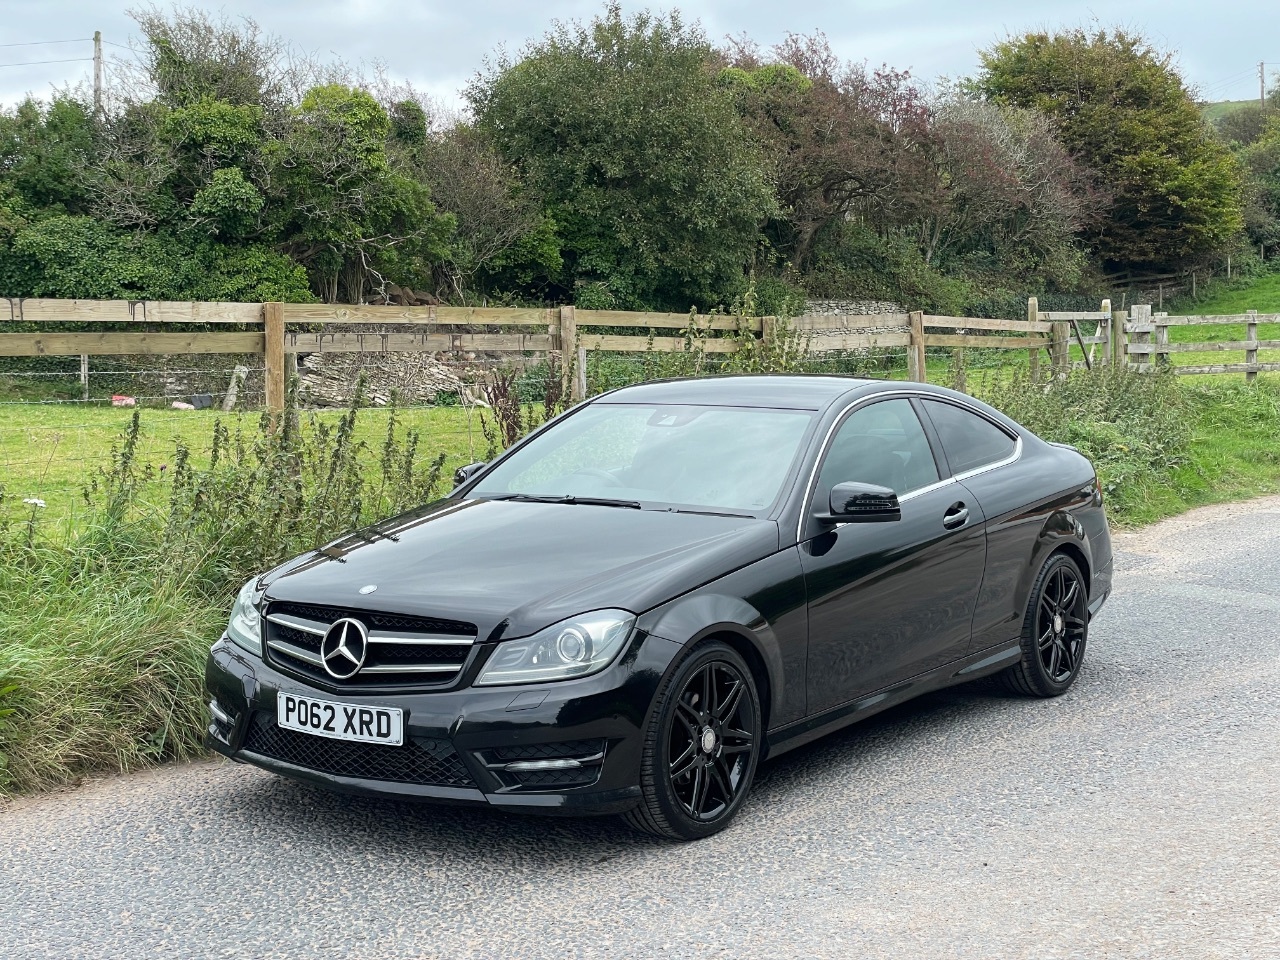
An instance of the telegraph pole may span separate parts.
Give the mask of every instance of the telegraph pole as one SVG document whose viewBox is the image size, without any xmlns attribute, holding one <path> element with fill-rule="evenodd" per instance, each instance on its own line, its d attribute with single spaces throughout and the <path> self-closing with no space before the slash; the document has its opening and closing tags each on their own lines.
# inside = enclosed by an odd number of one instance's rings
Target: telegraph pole
<svg viewBox="0 0 1280 960">
<path fill-rule="evenodd" d="M 93 115 L 98 116 L 102 115 L 102 31 L 96 29 L 93 33 Z"/>
<path fill-rule="evenodd" d="M 1260 61 L 1258 66 L 1259 70 L 1260 98 L 1260 106 L 1265 110 L 1266 104 L 1265 79 L 1265 62 Z"/>
</svg>

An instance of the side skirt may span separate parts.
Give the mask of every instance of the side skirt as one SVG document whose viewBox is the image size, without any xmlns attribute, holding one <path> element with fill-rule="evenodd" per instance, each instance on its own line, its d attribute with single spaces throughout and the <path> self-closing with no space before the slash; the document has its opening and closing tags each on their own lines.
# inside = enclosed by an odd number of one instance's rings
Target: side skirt
<svg viewBox="0 0 1280 960">
<path fill-rule="evenodd" d="M 1021 646 L 1015 641 L 988 648 L 924 674 L 833 708 L 823 713 L 776 729 L 767 735 L 766 750 L 763 757 L 773 757 L 809 743 L 839 729 L 920 695 L 996 673 L 1017 662 L 1021 656 Z"/>
</svg>

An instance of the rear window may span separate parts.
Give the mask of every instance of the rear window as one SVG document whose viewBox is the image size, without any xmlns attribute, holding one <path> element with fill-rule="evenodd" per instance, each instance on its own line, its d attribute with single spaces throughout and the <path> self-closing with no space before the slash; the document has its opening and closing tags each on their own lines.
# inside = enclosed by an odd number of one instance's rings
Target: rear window
<svg viewBox="0 0 1280 960">
<path fill-rule="evenodd" d="M 968 472 L 1009 458 L 1015 451 L 1016 441 L 1003 430 L 984 418 L 953 404 L 926 399 L 923 404 L 938 434 L 953 474 Z"/>
</svg>

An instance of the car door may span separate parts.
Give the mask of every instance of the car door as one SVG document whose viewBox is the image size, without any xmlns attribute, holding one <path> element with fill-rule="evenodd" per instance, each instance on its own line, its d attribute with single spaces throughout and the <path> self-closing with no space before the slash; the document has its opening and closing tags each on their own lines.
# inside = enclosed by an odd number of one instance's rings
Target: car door
<svg viewBox="0 0 1280 960">
<path fill-rule="evenodd" d="M 800 551 L 809 604 L 808 706 L 811 715 L 962 657 L 969 645 L 972 616 L 986 558 L 982 510 L 964 488 L 948 479 L 910 400 L 902 396 L 857 406 L 837 426 L 822 456 L 810 497 Z M 900 520 L 832 525 L 813 519 L 814 512 L 826 512 L 832 485 L 850 480 L 892 488 L 900 497 Z"/>
<path fill-rule="evenodd" d="M 975 651 L 1006 642 L 1019 635 L 1025 613 L 1025 589 L 1028 579 L 1028 565 L 1049 510 L 1028 503 L 1027 490 L 1046 486 L 1046 478 L 1035 476 L 1021 459 L 1021 444 L 1017 435 L 973 409 L 951 400 L 929 398 L 918 401 L 935 433 L 949 469 L 986 514 L 987 558 L 986 576 L 975 607 L 971 650 Z"/>
</svg>

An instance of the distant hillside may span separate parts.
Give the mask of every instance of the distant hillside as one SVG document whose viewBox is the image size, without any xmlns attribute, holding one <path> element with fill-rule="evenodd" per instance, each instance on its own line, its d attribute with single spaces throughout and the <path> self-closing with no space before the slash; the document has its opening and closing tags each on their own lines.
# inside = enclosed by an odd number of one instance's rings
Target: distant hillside
<svg viewBox="0 0 1280 960">
<path fill-rule="evenodd" d="M 1204 120 L 1212 122 L 1216 121 L 1228 114 L 1245 106 L 1259 103 L 1255 98 L 1247 100 L 1221 101 L 1202 104 L 1201 110 Z"/>
</svg>

